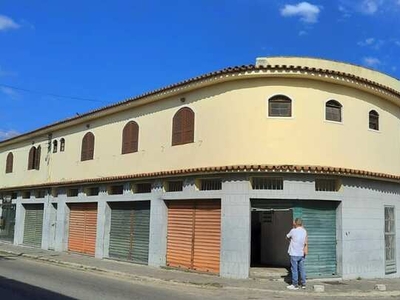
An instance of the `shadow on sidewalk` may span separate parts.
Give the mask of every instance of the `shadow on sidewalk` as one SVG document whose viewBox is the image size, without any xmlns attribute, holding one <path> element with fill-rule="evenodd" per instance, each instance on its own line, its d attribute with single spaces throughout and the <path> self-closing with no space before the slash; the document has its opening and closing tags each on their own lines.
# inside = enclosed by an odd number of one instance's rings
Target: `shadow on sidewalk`
<svg viewBox="0 0 400 300">
<path fill-rule="evenodd" d="M 46 300 L 74 300 L 75 298 L 68 297 L 45 289 L 10 279 L 0 276 L 0 299 L 25 300 L 35 299 Z"/>
</svg>

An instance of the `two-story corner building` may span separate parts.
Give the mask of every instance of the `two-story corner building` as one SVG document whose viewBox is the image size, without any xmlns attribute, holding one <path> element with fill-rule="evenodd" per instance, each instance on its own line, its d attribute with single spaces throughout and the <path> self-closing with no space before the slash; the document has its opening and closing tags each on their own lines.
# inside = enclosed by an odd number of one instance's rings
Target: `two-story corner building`
<svg viewBox="0 0 400 300">
<path fill-rule="evenodd" d="M 400 231 L 400 81 L 384 74 L 354 65 L 319 59 L 288 57 L 258 58 L 255 65 L 240 66 L 206 74 L 0 142 L 0 192 L 2 196 L 2 214 L 0 239 L 23 245 L 88 254 L 100 258 L 115 258 L 155 266 L 168 266 L 215 273 L 225 277 L 248 278 L 251 267 L 285 267 L 289 264 L 285 234 L 290 230 L 293 218 L 302 217 L 309 235 L 309 255 L 305 263 L 309 277 L 324 277 L 337 276 L 345 278 L 399 277 Z"/>
</svg>

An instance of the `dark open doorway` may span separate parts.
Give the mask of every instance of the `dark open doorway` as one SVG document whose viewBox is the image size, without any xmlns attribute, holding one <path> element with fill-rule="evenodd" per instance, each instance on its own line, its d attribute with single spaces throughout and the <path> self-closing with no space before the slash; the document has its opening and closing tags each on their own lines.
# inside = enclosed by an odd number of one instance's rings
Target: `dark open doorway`
<svg viewBox="0 0 400 300">
<path fill-rule="evenodd" d="M 278 268 L 289 268 L 290 262 L 287 252 L 288 246 L 288 242 L 286 239 L 286 234 L 291 230 L 293 221 L 293 213 L 292 209 L 263 209 L 253 208 L 251 218 L 252 223 L 251 246 L 251 267 L 258 267 L 265 268 L 269 267 Z"/>
</svg>

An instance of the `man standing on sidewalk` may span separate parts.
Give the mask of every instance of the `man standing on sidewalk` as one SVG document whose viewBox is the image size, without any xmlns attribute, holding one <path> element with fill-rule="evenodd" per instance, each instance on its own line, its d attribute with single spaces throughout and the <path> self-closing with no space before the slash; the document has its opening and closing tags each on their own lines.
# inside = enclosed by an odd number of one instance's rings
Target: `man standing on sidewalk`
<svg viewBox="0 0 400 300">
<path fill-rule="evenodd" d="M 301 287 L 304 288 L 306 287 L 306 276 L 304 264 L 305 258 L 307 254 L 307 233 L 303 226 L 302 219 L 296 218 L 293 225 L 294 228 L 287 234 L 287 237 L 290 241 L 288 252 L 290 256 L 291 266 L 292 280 L 292 284 L 286 287 L 291 290 L 298 290 L 299 271 L 300 272 L 301 282 Z"/>
</svg>

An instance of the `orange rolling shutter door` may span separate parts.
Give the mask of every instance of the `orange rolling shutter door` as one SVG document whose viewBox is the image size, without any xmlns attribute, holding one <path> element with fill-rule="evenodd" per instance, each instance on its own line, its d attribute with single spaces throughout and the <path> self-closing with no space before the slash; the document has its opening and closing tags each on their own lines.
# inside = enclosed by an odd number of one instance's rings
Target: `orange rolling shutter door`
<svg viewBox="0 0 400 300">
<path fill-rule="evenodd" d="M 219 200 L 199 200 L 195 201 L 183 201 L 169 202 L 168 223 L 167 265 L 173 267 L 177 267 L 215 273 L 219 273 L 220 257 L 221 207 Z"/>
<path fill-rule="evenodd" d="M 69 241 L 68 248 L 69 251 L 84 253 L 94 256 L 95 252 L 96 239 L 97 223 L 97 203 L 87 203 L 85 204 L 72 204 L 70 207 Z"/>
<path fill-rule="evenodd" d="M 190 269 L 192 266 L 193 230 L 194 220 L 193 216 L 194 212 L 194 201 L 177 201 L 175 202 L 170 202 L 168 206 L 168 230 L 167 253 L 167 265 L 173 267 L 177 267 Z"/>
<path fill-rule="evenodd" d="M 221 208 L 220 201 L 211 200 L 209 201 L 200 201 L 196 202 L 194 235 L 193 269 L 200 271 L 215 273 L 219 273 L 220 265 L 220 252 L 221 230 Z"/>
</svg>

